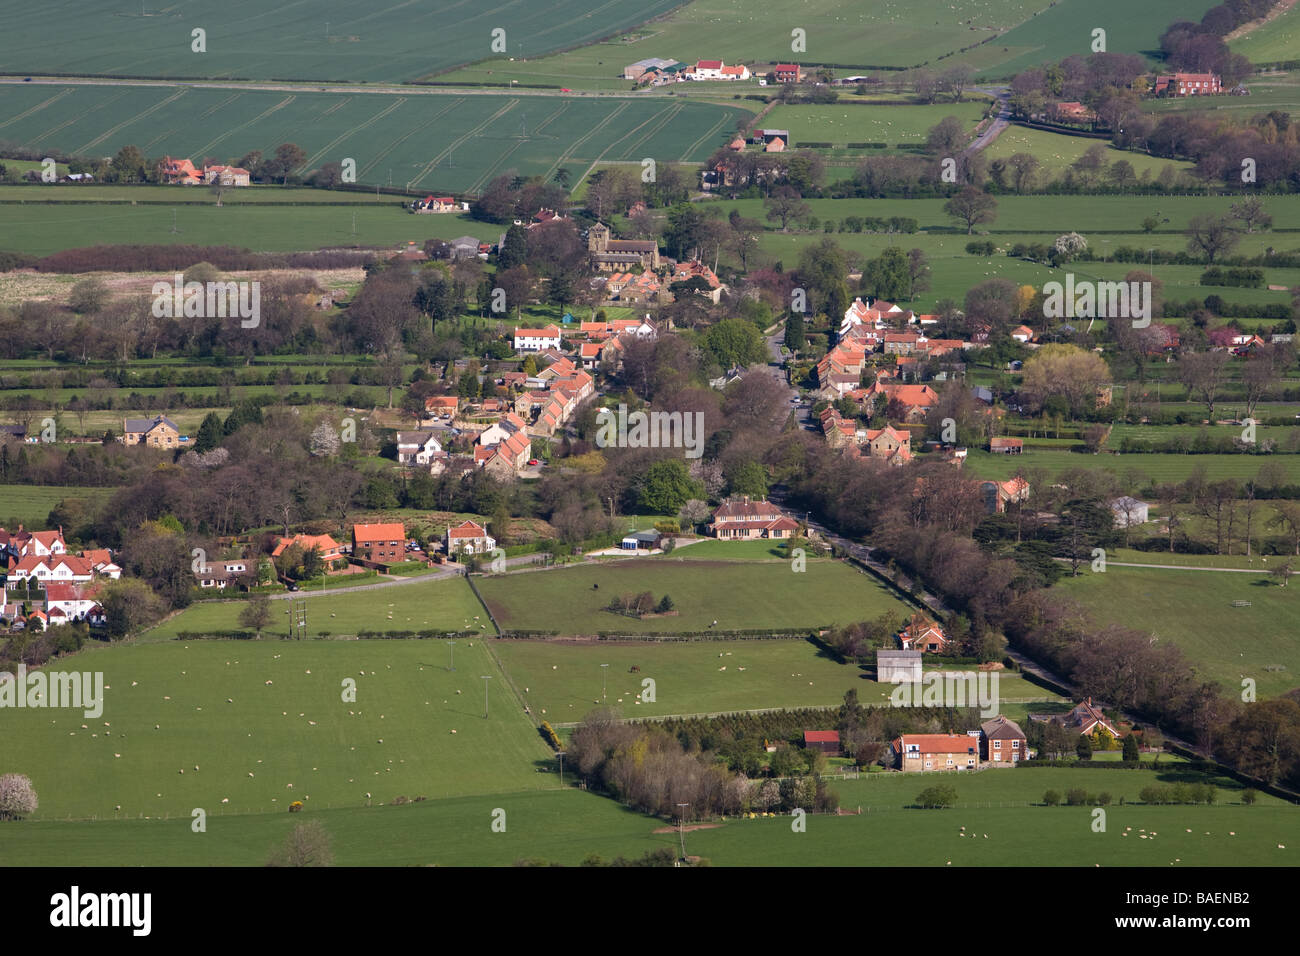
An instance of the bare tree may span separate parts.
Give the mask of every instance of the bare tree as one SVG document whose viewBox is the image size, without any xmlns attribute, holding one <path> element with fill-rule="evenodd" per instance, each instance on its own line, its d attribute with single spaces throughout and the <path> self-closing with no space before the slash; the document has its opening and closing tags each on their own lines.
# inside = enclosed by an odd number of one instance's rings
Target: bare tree
<svg viewBox="0 0 1300 956">
<path fill-rule="evenodd" d="M 316 819 L 305 823 L 296 825 L 284 842 L 274 849 L 267 863 L 267 867 L 323 867 L 332 866 L 334 861 L 331 845 L 331 837 L 321 822 Z"/>
<path fill-rule="evenodd" d="M 1212 265 L 1219 256 L 1229 253 L 1238 241 L 1238 234 L 1226 217 L 1205 214 L 1194 217 L 1190 222 L 1187 229 L 1189 250 L 1205 255 L 1208 263 Z"/>
<path fill-rule="evenodd" d="M 1209 421 L 1214 421 L 1214 409 L 1217 395 L 1226 378 L 1229 356 L 1227 352 L 1188 353 L 1181 357 L 1179 363 L 1179 377 L 1190 393 L 1197 394 L 1207 406 Z"/>
</svg>

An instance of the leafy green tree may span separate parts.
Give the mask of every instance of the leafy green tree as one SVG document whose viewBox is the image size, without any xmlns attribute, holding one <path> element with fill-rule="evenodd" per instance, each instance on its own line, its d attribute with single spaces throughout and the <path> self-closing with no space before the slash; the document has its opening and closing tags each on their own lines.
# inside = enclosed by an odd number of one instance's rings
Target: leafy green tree
<svg viewBox="0 0 1300 956">
<path fill-rule="evenodd" d="M 272 618 L 272 611 L 270 599 L 265 595 L 257 595 L 249 600 L 239 614 L 238 621 L 241 627 L 254 629 L 257 639 L 260 639 L 263 631 L 270 625 Z"/>
<path fill-rule="evenodd" d="M 805 323 L 802 313 L 792 312 L 786 319 L 784 338 L 784 343 L 787 348 L 795 352 L 802 351 L 806 344 Z"/>
<path fill-rule="evenodd" d="M 951 785 L 939 784 L 924 789 L 916 798 L 916 805 L 922 808 L 929 809 L 948 808 L 955 804 L 958 796 L 956 790 Z"/>
<path fill-rule="evenodd" d="M 1130 732 L 1124 739 L 1123 743 L 1122 760 L 1126 763 L 1136 763 L 1140 758 L 1138 743 L 1136 737 Z"/>
<path fill-rule="evenodd" d="M 756 326 L 742 319 L 728 318 L 714 324 L 705 333 L 703 344 L 705 349 L 723 369 L 763 362 L 766 357 L 766 347 L 760 331 Z"/>
<path fill-rule="evenodd" d="M 512 224 L 506 232 L 505 241 L 498 253 L 498 270 L 504 270 L 516 267 L 524 264 L 527 257 L 527 232 L 523 226 Z"/>
<path fill-rule="evenodd" d="M 642 508 L 653 514 L 676 514 L 691 498 L 705 498 L 705 493 L 702 484 L 691 478 L 683 460 L 672 458 L 658 461 L 651 465 L 644 475 L 639 494 L 639 502 Z"/>
<path fill-rule="evenodd" d="M 1043 796 L 1043 803 L 1048 806 L 1058 806 L 1061 802 L 1062 798 L 1060 793 L 1053 789 L 1048 789 Z"/>
<path fill-rule="evenodd" d="M 903 300 L 909 298 L 912 282 L 907 255 L 898 247 L 890 247 L 885 249 L 880 256 L 868 262 L 863 270 L 859 288 L 870 295 L 889 301 Z"/>
<path fill-rule="evenodd" d="M 1090 760 L 1093 754 L 1093 746 L 1091 738 L 1087 735 L 1081 734 L 1076 745 L 1076 754 L 1079 760 Z"/>
<path fill-rule="evenodd" d="M 752 460 L 745 460 L 732 467 L 726 475 L 730 496 L 747 495 L 754 498 L 766 497 L 768 490 L 768 475 L 762 464 Z"/>
</svg>

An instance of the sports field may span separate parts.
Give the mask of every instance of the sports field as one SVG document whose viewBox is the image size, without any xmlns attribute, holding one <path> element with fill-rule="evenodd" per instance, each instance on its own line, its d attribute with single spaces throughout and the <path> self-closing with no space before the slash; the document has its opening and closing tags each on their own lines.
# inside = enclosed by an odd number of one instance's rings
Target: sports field
<svg viewBox="0 0 1300 956">
<path fill-rule="evenodd" d="M 904 614 L 907 608 L 876 580 L 837 561 L 809 559 L 806 571 L 796 574 L 789 563 L 683 560 L 631 560 L 595 567 L 578 567 L 481 578 L 476 584 L 501 629 L 548 631 L 562 634 L 706 632 L 715 619 L 719 630 L 760 628 L 783 629 L 809 629 L 872 619 L 891 609 Z M 670 595 L 679 615 L 642 620 L 603 610 L 616 595 L 639 592 L 651 591 L 656 601 Z"/>
<path fill-rule="evenodd" d="M 1228 694 L 1240 693 L 1244 677 L 1255 680 L 1259 698 L 1275 696 L 1300 685 L 1300 651 L 1296 641 L 1296 621 L 1300 611 L 1300 587 L 1280 587 L 1265 574 L 1254 576 L 1242 573 L 1120 567 L 1108 566 L 1105 573 L 1086 573 L 1064 578 L 1055 586 L 1086 604 L 1101 620 L 1143 630 L 1160 641 L 1177 644 L 1205 677 L 1221 682 Z M 1237 601 L 1248 601 L 1250 606 L 1233 607 Z"/>
<path fill-rule="evenodd" d="M 285 811 L 293 799 L 308 806 L 364 806 L 368 792 L 377 804 L 401 795 L 440 797 L 536 789 L 545 783 L 532 764 L 547 758 L 548 750 L 508 689 L 482 641 L 461 641 L 455 647 L 455 671 L 448 670 L 448 648 L 438 641 L 201 641 L 99 648 L 67 660 L 66 669 L 103 672 L 103 715 L 91 720 L 78 709 L 5 709 L 5 769 L 29 774 L 40 797 L 39 819 L 187 816 L 195 806 L 216 813 Z M 355 680 L 355 702 L 343 700 L 345 678 Z M 484 684 L 488 684 L 488 719 L 484 718 Z"/>
<path fill-rule="evenodd" d="M 555 723 L 572 723 L 603 703 L 632 718 L 776 708 L 829 707 L 840 705 L 847 690 L 855 688 L 863 705 L 887 705 L 894 685 L 878 685 L 864 670 L 849 663 L 841 664 L 820 647 L 807 640 L 761 640 L 619 644 L 500 640 L 492 645 L 503 667 L 536 715 Z M 999 674 L 999 695 L 1010 703 L 1002 711 L 1019 720 L 1028 710 L 1051 709 L 1040 702 L 1028 707 L 1028 698 L 1040 701 L 1056 696 L 1016 675 Z M 655 700 L 641 700 L 645 678 L 654 680 Z"/>
<path fill-rule="evenodd" d="M 0 42 L 0 59 L 9 73 L 369 81 L 402 81 L 477 60 L 531 57 L 592 41 L 670 11 L 678 0 L 596 2 L 592 0 L 519 0 L 500 6 L 469 6 L 450 0 L 362 7 L 344 0 L 301 0 L 285 8 L 247 0 L 230 0 L 219 9 L 188 0 L 164 6 L 66 0 L 50 13 L 77 29 L 52 32 L 44 18 L 22 17 L 20 3 L 9 0 L 0 7 L 6 30 Z M 192 30 L 205 29 L 206 50 L 196 53 Z M 498 35 L 505 51 L 493 50 L 494 30 L 504 31 Z"/>
<path fill-rule="evenodd" d="M 492 633 L 491 624 L 463 578 L 457 577 L 307 598 L 308 633 L 314 637 L 324 632 L 337 636 L 353 636 L 362 631 L 439 631 L 484 630 L 485 635 Z M 170 640 L 181 633 L 223 632 L 242 629 L 237 619 L 246 601 L 205 601 L 193 605 L 141 636 L 146 641 Z M 287 636 L 289 632 L 289 601 L 276 601 L 272 603 L 273 622 L 265 635 Z"/>
<path fill-rule="evenodd" d="M 523 175 L 548 175 L 566 165 L 576 174 L 595 161 L 639 161 L 648 155 L 660 161 L 703 161 L 733 131 L 740 109 L 666 98 L 630 98 L 436 93 L 423 88 L 402 95 L 155 86 L 42 85 L 5 86 L 0 113 L 0 138 L 37 148 L 57 148 L 76 155 L 112 155 L 129 143 L 148 156 L 220 157 L 235 160 L 254 149 L 270 156 L 281 143 L 294 142 L 305 151 L 304 173 L 330 162 L 354 159 L 358 182 L 408 185 L 414 190 L 474 191 L 508 169 Z"/>
</svg>

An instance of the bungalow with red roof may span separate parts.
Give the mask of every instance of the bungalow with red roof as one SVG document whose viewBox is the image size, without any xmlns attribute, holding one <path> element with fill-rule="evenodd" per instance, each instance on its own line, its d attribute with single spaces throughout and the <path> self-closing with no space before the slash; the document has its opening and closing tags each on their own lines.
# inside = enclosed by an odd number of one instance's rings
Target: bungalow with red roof
<svg viewBox="0 0 1300 956">
<path fill-rule="evenodd" d="M 200 172 L 188 158 L 176 159 L 167 156 L 161 161 L 159 171 L 162 179 L 168 184 L 199 185 L 203 182 Z"/>
<path fill-rule="evenodd" d="M 327 562 L 334 562 L 344 557 L 340 544 L 328 534 L 319 535 L 297 534 L 289 538 L 283 537 L 279 538 L 271 556 L 278 557 L 291 547 L 296 546 L 300 547 L 305 554 L 315 548 L 319 548 L 323 559 Z"/>
</svg>

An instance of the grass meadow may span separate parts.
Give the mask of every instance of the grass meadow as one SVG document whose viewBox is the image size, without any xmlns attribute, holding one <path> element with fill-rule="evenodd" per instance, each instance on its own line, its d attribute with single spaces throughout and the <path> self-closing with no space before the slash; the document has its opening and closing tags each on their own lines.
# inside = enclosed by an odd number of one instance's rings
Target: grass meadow
<svg viewBox="0 0 1300 956">
<path fill-rule="evenodd" d="M 763 128 L 790 130 L 790 145 L 797 148 L 804 142 L 828 142 L 841 147 L 851 142 L 883 142 L 893 147 L 903 144 L 923 145 L 929 129 L 949 116 L 955 116 L 969 133 L 978 124 L 988 106 L 988 99 L 976 93 L 962 102 L 933 105 L 891 105 L 881 106 L 859 105 L 783 105 L 775 107 L 762 121 Z M 857 158 L 879 154 L 879 150 L 864 150 L 857 153 Z"/>
<path fill-rule="evenodd" d="M 112 495 L 118 489 L 98 487 L 15 485 L 0 485 L 0 527 L 14 528 L 20 523 L 30 526 L 43 527 L 51 510 L 61 501 L 68 498 L 83 498 L 98 502 Z"/>
<path fill-rule="evenodd" d="M 1092 454 L 1028 448 L 1023 454 L 1016 456 L 999 455 L 976 449 L 969 450 L 965 470 L 975 477 L 989 479 L 1006 479 L 1018 473 L 1028 473 L 1035 469 L 1042 469 L 1054 477 L 1066 470 L 1077 468 L 1110 470 L 1120 477 L 1134 469 L 1156 483 L 1182 482 L 1197 468 L 1204 468 L 1207 478 L 1212 481 L 1228 478 L 1243 480 L 1255 477 L 1262 463 L 1260 456 L 1231 454 L 1226 455 L 1212 454 L 1190 455 L 1157 453 L 1145 454 Z M 1275 455 L 1266 459 L 1284 466 L 1291 482 L 1300 482 L 1300 455 Z"/>
<path fill-rule="evenodd" d="M 1090 608 L 1100 621 L 1132 627 L 1151 634 L 1156 640 L 1176 644 L 1204 677 L 1221 682 L 1229 694 L 1239 691 L 1245 678 L 1254 679 L 1259 697 L 1274 697 L 1300 685 L 1300 647 L 1296 640 L 1296 621 L 1300 614 L 1300 587 L 1280 587 L 1264 573 L 1257 576 L 1238 573 L 1107 566 L 1106 573 L 1082 573 L 1077 577 L 1065 577 L 1055 586 Z M 1249 601 L 1249 607 L 1233 607 L 1234 601 Z"/>
<path fill-rule="evenodd" d="M 313 637 L 327 631 L 330 636 L 353 636 L 362 631 L 453 631 L 482 629 L 486 635 L 493 633 L 491 625 L 464 579 L 458 575 L 451 578 L 398 585 L 348 594 L 329 594 L 307 598 L 308 631 Z M 238 615 L 247 603 L 241 600 L 205 601 L 194 604 L 142 635 L 143 641 L 166 641 L 184 633 L 198 634 L 239 630 Z M 264 636 L 287 636 L 289 632 L 289 601 L 272 603 L 274 621 Z"/>
<path fill-rule="evenodd" d="M 1265 63 L 1295 59 L 1300 48 L 1300 12 L 1293 5 L 1273 19 L 1230 43 L 1233 52 L 1240 53 L 1256 63 Z"/>
<path fill-rule="evenodd" d="M 438 641 L 202 641 L 108 647 L 84 652 L 62 666 L 104 673 L 103 713 L 91 720 L 80 710 L 6 709 L 4 769 L 29 774 L 41 800 L 36 819 L 188 816 L 194 806 L 216 812 L 285 812 L 290 801 L 302 800 L 310 811 L 322 806 L 364 806 L 369 792 L 376 803 L 422 795 L 432 798 L 536 789 L 546 783 L 533 766 L 549 752 L 501 677 L 487 646 L 478 640 L 457 643 L 455 671 L 448 670 L 448 648 Z M 343 701 L 345 677 L 355 681 L 355 702 Z M 484 718 L 484 683 L 488 684 L 488 719 Z"/>
<path fill-rule="evenodd" d="M 686 559 L 631 559 L 594 567 L 585 566 L 481 578 L 477 587 L 501 629 L 545 631 L 571 635 L 590 635 L 602 632 L 661 634 L 705 632 L 716 619 L 719 630 L 769 628 L 775 630 L 812 629 L 874 618 L 891 609 L 905 614 L 906 608 L 882 583 L 840 562 L 810 558 L 805 572 L 795 574 L 789 564 Z M 670 595 L 679 616 L 640 620 L 604 610 L 614 596 L 648 591 L 658 599 Z"/>
<path fill-rule="evenodd" d="M 606 681 L 604 703 L 629 718 L 728 712 L 766 708 L 832 707 L 842 703 L 845 692 L 855 688 L 863 705 L 887 705 L 894 685 L 880 685 L 871 680 L 869 672 L 850 663 L 842 663 L 809 640 L 757 640 L 654 643 L 585 643 L 501 640 L 493 644 L 501 664 L 536 715 L 555 723 L 573 723 L 601 704 L 602 680 Z M 999 695 L 1009 705 L 1003 710 L 1015 719 L 1055 695 L 1012 674 L 1000 674 Z M 655 680 L 655 701 L 639 701 L 645 677 Z M 602 676 L 602 664 L 610 665 Z"/>
</svg>

